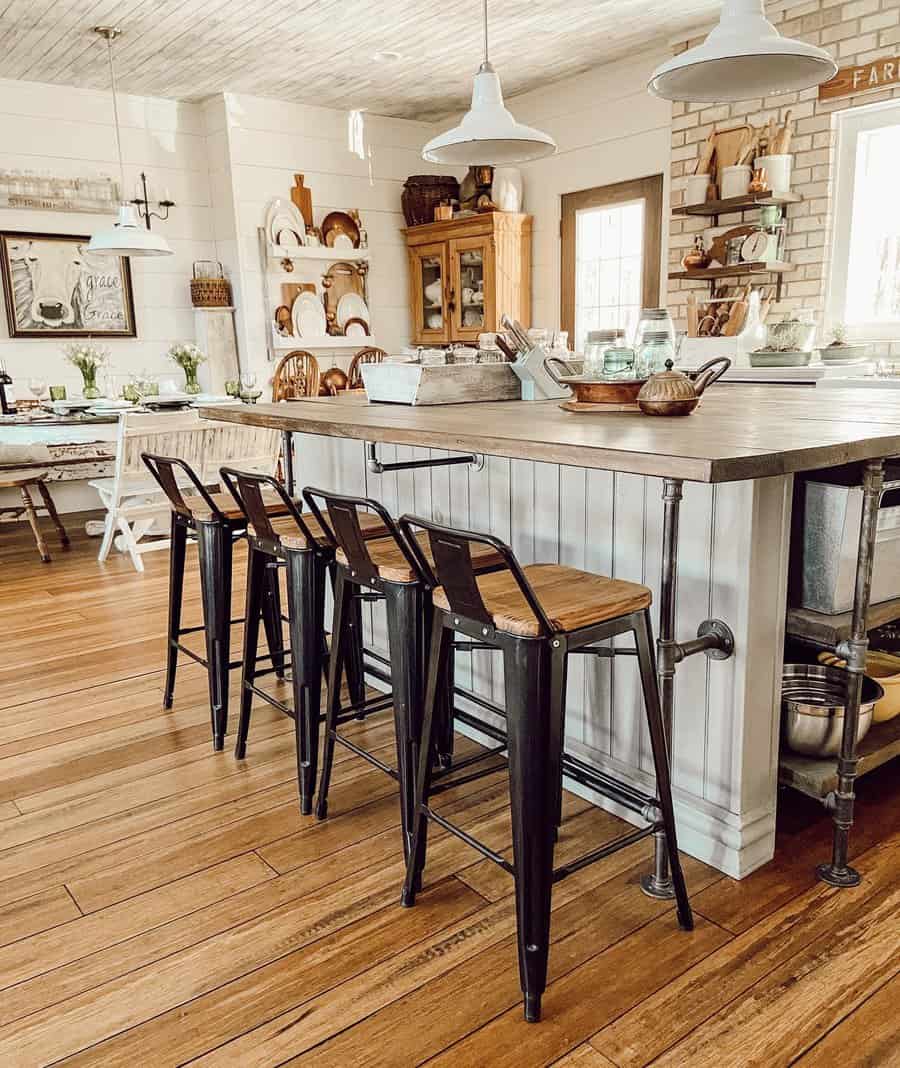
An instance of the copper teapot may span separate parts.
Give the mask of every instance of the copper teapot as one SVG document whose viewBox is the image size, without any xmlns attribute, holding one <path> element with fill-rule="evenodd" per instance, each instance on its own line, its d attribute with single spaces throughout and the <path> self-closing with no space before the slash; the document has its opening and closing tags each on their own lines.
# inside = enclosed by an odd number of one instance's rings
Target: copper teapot
<svg viewBox="0 0 900 1068">
<path fill-rule="evenodd" d="M 731 359 L 720 355 L 701 366 L 693 382 L 686 374 L 673 369 L 673 363 L 671 359 L 665 361 L 666 370 L 651 376 L 643 386 L 637 396 L 637 404 L 642 412 L 649 415 L 676 416 L 688 415 L 696 408 L 703 392 L 731 366 Z"/>
</svg>

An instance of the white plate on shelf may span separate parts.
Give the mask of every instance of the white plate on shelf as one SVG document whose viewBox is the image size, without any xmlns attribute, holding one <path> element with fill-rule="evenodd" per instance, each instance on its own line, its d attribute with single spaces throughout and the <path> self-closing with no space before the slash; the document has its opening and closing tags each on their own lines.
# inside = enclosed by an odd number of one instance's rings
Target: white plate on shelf
<svg viewBox="0 0 900 1068">
<path fill-rule="evenodd" d="M 335 249 L 340 249 L 351 250 L 355 248 L 352 238 L 348 234 L 340 233 L 334 237 L 331 247 Z"/>
<path fill-rule="evenodd" d="M 343 295 L 338 302 L 336 316 L 339 327 L 343 330 L 347 321 L 353 318 L 362 319 L 370 328 L 370 314 L 366 303 L 361 296 L 355 293 L 349 292 Z"/>
<path fill-rule="evenodd" d="M 305 238 L 305 223 L 299 211 L 291 201 L 278 198 L 274 198 L 267 207 L 266 220 L 266 230 L 269 240 L 274 244 L 283 247 L 299 248 L 303 245 Z"/>
<path fill-rule="evenodd" d="M 327 320 L 325 310 L 320 298 L 316 294 L 306 291 L 298 294 L 292 305 L 292 322 L 295 336 L 308 338 L 323 337 L 327 334 Z"/>
</svg>

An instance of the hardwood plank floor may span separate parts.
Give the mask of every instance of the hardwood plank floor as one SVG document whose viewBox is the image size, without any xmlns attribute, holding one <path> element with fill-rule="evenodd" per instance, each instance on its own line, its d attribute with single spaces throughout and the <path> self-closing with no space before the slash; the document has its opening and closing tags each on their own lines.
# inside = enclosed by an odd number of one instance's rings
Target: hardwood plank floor
<svg viewBox="0 0 900 1068">
<path fill-rule="evenodd" d="M 206 674 L 188 660 L 180 667 L 175 709 L 160 710 L 168 564 L 166 553 L 148 554 L 143 576 L 117 553 L 101 568 L 78 519 L 68 518 L 74 547 L 42 566 L 22 525 L 2 528 L 0 622 L 7 631 L 0 681 L 0 1065 L 307 1065 L 329 1068 L 419 1065 L 615 1068 L 649 1065 L 730 1066 L 844 1063 L 892 1068 L 900 1064 L 897 998 L 900 993 L 900 790 L 891 764 L 859 783 L 859 815 L 851 846 L 864 883 L 840 892 L 815 882 L 812 865 L 827 854 L 830 822 L 822 809 L 792 794 L 782 795 L 777 859 L 739 884 L 685 857 L 698 925 L 690 935 L 678 930 L 671 905 L 645 898 L 636 886 L 652 850 L 644 841 L 570 877 L 555 887 L 549 982 L 542 1025 L 523 1023 L 516 961 L 514 905 L 508 876 L 457 840 L 433 829 L 424 893 L 413 911 L 397 906 L 402 875 L 396 794 L 392 782 L 344 750 L 336 758 L 329 820 L 321 824 L 297 813 L 292 725 L 272 708 L 256 703 L 246 761 L 210 749 Z M 449 816 L 496 849 L 509 851 L 511 839 L 504 773 L 450 790 L 441 801 Z M 619 820 L 567 794 L 558 855 L 571 858 L 622 830 Z M 347 728 L 390 761 L 394 737 L 387 714 Z M 189 552 L 185 622 L 200 621 L 196 563 Z M 237 551 L 234 608 L 241 615 L 244 554 Z"/>
</svg>

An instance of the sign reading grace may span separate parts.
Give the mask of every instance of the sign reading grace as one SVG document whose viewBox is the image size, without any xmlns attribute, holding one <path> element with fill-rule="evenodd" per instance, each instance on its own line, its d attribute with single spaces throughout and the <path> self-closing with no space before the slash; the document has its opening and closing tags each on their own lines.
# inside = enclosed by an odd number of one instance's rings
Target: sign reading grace
<svg viewBox="0 0 900 1068">
<path fill-rule="evenodd" d="M 833 79 L 820 85 L 818 95 L 820 100 L 825 100 L 854 95 L 900 84 L 900 57 L 888 59 L 881 59 L 865 65 L 841 68 Z"/>
</svg>

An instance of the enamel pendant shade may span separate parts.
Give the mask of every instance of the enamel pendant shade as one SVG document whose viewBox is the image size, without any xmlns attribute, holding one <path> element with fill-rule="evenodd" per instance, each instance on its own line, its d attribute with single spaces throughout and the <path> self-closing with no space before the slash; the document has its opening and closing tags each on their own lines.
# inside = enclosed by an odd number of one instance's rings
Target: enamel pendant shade
<svg viewBox="0 0 900 1068">
<path fill-rule="evenodd" d="M 542 158 L 556 152 L 556 143 L 548 134 L 517 122 L 504 104 L 500 78 L 486 59 L 475 76 L 470 110 L 466 113 L 459 125 L 435 137 L 425 145 L 422 151 L 422 158 L 434 163 L 473 165 L 501 165 L 518 163 Z"/>
<path fill-rule="evenodd" d="M 672 101 L 705 102 L 715 103 L 746 100 L 806 89 L 832 79 L 838 68 L 834 60 L 825 50 L 798 40 L 782 37 L 765 16 L 762 0 L 724 0 L 720 21 L 702 44 L 677 55 L 660 66 L 651 77 L 648 88 L 653 94 Z"/>
<path fill-rule="evenodd" d="M 101 231 L 92 235 L 87 251 L 94 253 L 122 256 L 149 256 L 172 255 L 173 251 L 163 236 L 148 229 L 139 220 L 135 206 L 130 204 L 123 204 L 119 206 L 117 222 L 107 230 Z"/>
</svg>

